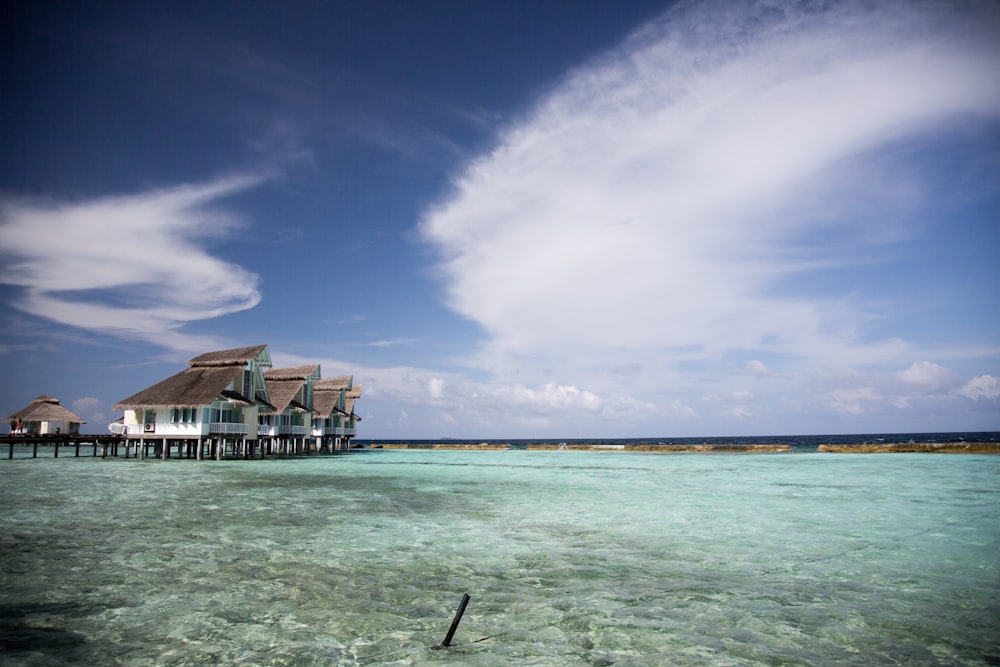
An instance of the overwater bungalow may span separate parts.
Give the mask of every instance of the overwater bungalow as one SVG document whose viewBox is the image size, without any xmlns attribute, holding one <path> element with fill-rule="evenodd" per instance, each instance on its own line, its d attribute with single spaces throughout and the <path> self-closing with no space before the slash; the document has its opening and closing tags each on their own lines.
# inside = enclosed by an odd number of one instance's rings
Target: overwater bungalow
<svg viewBox="0 0 1000 667">
<path fill-rule="evenodd" d="M 147 440 L 157 444 L 157 453 L 166 458 L 173 443 L 186 448 L 186 454 L 199 459 L 206 455 L 217 458 L 230 454 L 253 457 L 257 445 L 259 414 L 276 410 L 268 399 L 268 386 L 264 378 L 264 369 L 271 366 L 270 352 L 265 344 L 206 353 L 191 359 L 186 369 L 117 403 L 113 408 L 125 411 L 121 434 L 136 446 L 136 454 L 145 454 Z"/>
<path fill-rule="evenodd" d="M 356 424 L 361 421 L 361 417 L 356 414 L 354 410 L 356 401 L 361 397 L 363 389 L 363 385 L 359 384 L 353 386 L 347 393 L 345 399 L 345 411 L 349 416 L 348 428 L 353 435 L 356 430 Z"/>
<path fill-rule="evenodd" d="M 272 408 L 259 413 L 258 436 L 266 440 L 271 451 L 289 454 L 311 451 L 311 431 L 312 417 L 315 412 L 313 405 L 313 385 L 320 377 L 320 366 L 316 364 L 269 370 L 263 374 Z"/>
<path fill-rule="evenodd" d="M 316 440 L 321 451 L 345 451 L 349 449 L 350 438 L 357 434 L 351 419 L 351 414 L 346 408 L 347 394 L 352 388 L 353 376 L 348 375 L 318 380 L 313 384 L 313 406 L 315 410 L 312 427 L 312 435 Z"/>
<path fill-rule="evenodd" d="M 58 399 L 44 394 L 35 398 L 28 406 L 6 418 L 12 424 L 11 435 L 36 435 L 67 434 L 74 435 L 79 433 L 81 424 L 87 423 L 78 416 L 61 405 Z"/>
</svg>

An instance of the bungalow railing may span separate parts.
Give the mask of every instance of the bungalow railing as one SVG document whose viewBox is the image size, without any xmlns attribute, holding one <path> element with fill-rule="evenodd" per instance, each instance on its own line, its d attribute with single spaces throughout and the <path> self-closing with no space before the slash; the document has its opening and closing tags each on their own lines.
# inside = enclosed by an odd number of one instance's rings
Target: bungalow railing
<svg viewBox="0 0 1000 667">
<path fill-rule="evenodd" d="M 198 429 L 193 425 L 179 426 L 173 423 L 168 425 L 147 423 L 143 424 L 113 425 L 110 429 L 112 434 L 133 435 L 143 435 L 161 437 L 198 437 Z M 209 434 L 238 435 L 245 435 L 249 432 L 247 425 L 242 423 L 219 422 L 207 423 Z"/>
<path fill-rule="evenodd" d="M 310 426 L 290 425 L 271 425 L 263 424 L 258 426 L 257 432 L 259 436 L 267 437 L 282 436 L 307 436 L 312 430 Z"/>
<path fill-rule="evenodd" d="M 214 423 L 209 423 L 209 433 L 212 434 L 237 435 L 248 435 L 248 428 L 247 424 L 241 423 L 232 423 L 216 422 Z"/>
</svg>

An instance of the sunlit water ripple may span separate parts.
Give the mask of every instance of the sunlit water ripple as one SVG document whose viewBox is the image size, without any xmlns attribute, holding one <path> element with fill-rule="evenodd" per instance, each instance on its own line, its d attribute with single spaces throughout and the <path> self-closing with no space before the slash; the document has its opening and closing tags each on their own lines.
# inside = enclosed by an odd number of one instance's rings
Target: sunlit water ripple
<svg viewBox="0 0 1000 667">
<path fill-rule="evenodd" d="M 441 451 L 396 450 L 283 460 L 207 462 L 70 458 L 0 461 L 5 503 L 0 516 L 1 663 L 10 665 L 105 664 L 140 665 L 233 664 L 274 665 L 436 664 L 473 665 L 907 665 L 1000 664 L 1000 512 L 1000 456 L 789 454 L 747 455 L 669 455 L 615 452 Z M 472 600 L 449 649 L 436 650 L 465 591 Z"/>
</svg>

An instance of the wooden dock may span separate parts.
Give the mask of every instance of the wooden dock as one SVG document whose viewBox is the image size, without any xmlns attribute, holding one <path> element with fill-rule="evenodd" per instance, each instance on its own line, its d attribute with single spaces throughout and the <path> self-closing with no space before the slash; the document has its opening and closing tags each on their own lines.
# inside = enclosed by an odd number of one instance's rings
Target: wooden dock
<svg viewBox="0 0 1000 667">
<path fill-rule="evenodd" d="M 0 452 L 7 448 L 7 460 L 29 457 L 25 456 L 15 457 L 15 452 L 30 449 L 32 458 L 58 458 L 62 456 L 101 458 L 135 458 L 217 460 L 281 458 L 303 455 L 344 453 L 313 446 L 281 447 L 269 440 L 258 443 L 252 440 L 222 439 L 127 438 L 116 435 L 90 435 L 66 434 L 0 436 Z"/>
</svg>

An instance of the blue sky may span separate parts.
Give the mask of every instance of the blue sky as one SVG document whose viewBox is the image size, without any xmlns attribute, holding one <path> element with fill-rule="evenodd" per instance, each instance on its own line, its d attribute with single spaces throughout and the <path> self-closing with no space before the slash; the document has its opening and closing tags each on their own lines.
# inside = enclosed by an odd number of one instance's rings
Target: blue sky
<svg viewBox="0 0 1000 667">
<path fill-rule="evenodd" d="M 40 393 L 54 394 L 101 432 L 115 402 L 183 368 L 187 359 L 209 350 L 268 343 L 277 366 L 320 361 L 324 377 L 350 373 L 366 388 L 358 407 L 362 438 L 657 437 L 1000 429 L 1000 6 L 992 2 L 486 2 L 336 2 L 158 3 L 9 3 L 1 10 L 0 187 L 0 408 L 11 414 Z"/>
</svg>

